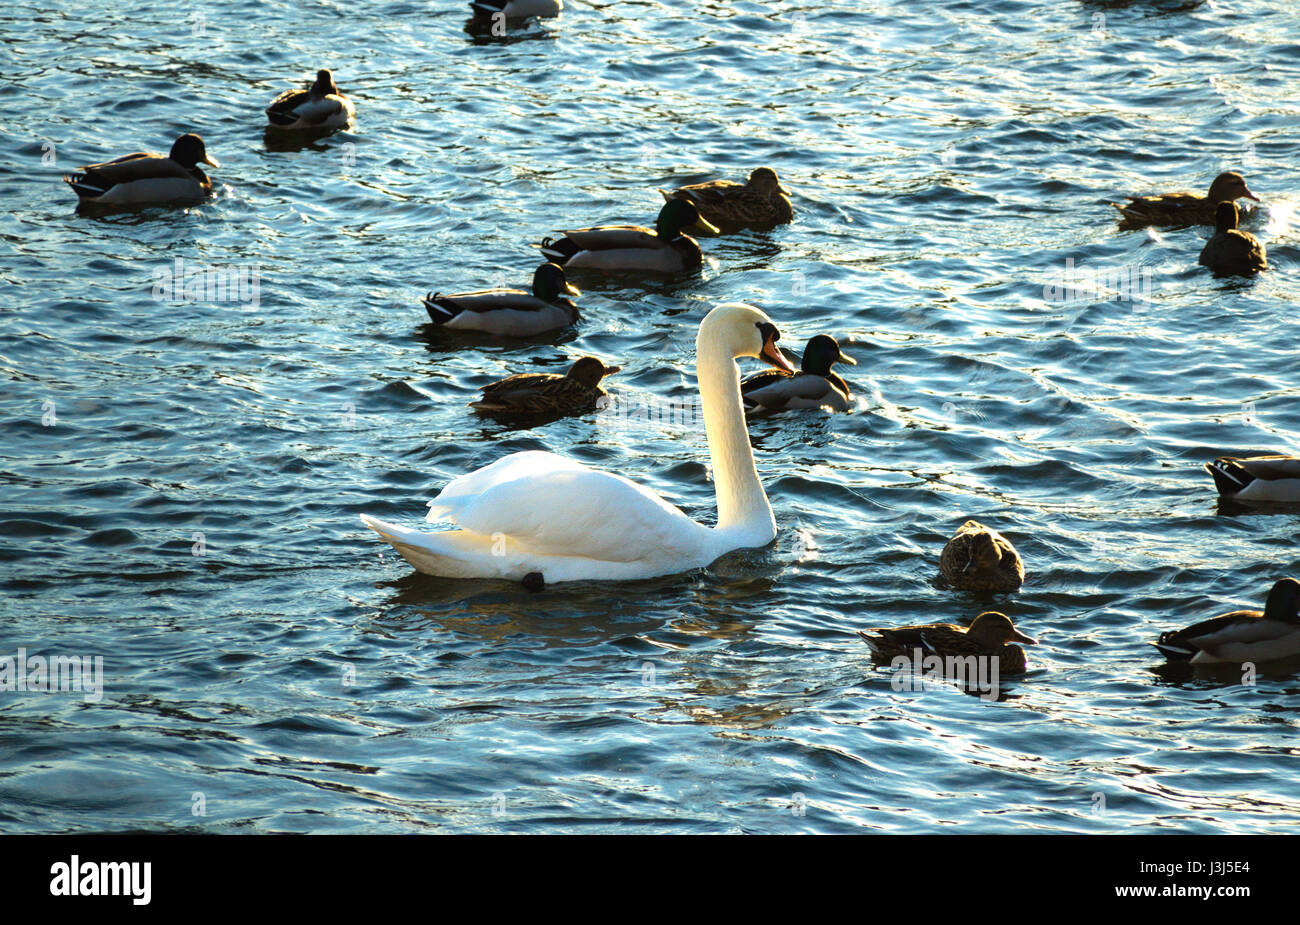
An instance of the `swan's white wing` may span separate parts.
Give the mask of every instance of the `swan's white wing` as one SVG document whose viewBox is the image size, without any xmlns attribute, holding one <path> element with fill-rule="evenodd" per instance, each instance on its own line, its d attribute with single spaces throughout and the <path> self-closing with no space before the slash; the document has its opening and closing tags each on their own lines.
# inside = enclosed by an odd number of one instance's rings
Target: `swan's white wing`
<svg viewBox="0 0 1300 925">
<path fill-rule="evenodd" d="M 622 476 L 588 467 L 569 459 L 541 451 L 516 453 L 451 482 L 430 505 L 429 521 L 451 519 L 464 529 L 483 536 L 502 538 L 507 550 L 512 543 L 533 553 L 583 557 L 608 561 L 628 561 L 701 551 L 711 533 L 654 493 Z"/>
</svg>

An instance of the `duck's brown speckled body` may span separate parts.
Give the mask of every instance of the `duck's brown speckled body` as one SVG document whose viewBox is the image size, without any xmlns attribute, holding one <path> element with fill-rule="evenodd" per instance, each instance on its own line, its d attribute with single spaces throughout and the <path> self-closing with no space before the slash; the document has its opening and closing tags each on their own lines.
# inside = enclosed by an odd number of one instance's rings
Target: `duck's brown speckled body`
<svg viewBox="0 0 1300 925">
<path fill-rule="evenodd" d="M 1008 644 L 1013 641 L 1036 645 L 1036 640 L 1019 632 L 1006 615 L 990 610 L 977 616 L 968 628 L 946 623 L 939 623 L 859 631 L 859 635 L 870 645 L 876 661 L 887 662 L 899 657 L 914 657 L 918 650 L 924 654 L 945 657 L 985 656 L 998 658 L 1000 673 L 1013 673 L 1026 671 L 1027 659 L 1022 648 Z"/>
<path fill-rule="evenodd" d="M 1221 202 L 1234 202 L 1241 197 L 1260 201 L 1249 189 L 1243 177 L 1236 172 L 1226 172 L 1216 177 L 1205 196 L 1184 192 L 1152 196 L 1132 197 L 1127 204 L 1113 204 L 1121 213 L 1120 230 L 1131 230 L 1149 226 L 1183 227 L 1216 223 L 1216 207 Z"/>
<path fill-rule="evenodd" d="M 1205 245 L 1198 261 L 1220 275 L 1251 275 L 1268 269 L 1265 247 L 1254 235 L 1238 228 L 1239 217 L 1238 208 L 1234 202 L 1222 202 L 1217 206 L 1216 221 L 1216 232 Z"/>
<path fill-rule="evenodd" d="M 684 199 L 695 205 L 701 216 L 724 231 L 732 231 L 747 228 L 763 229 L 790 222 L 793 218 L 793 207 L 787 193 L 772 168 L 756 168 L 744 184 L 723 179 L 680 187 L 672 191 L 659 190 L 666 200 Z"/>
<path fill-rule="evenodd" d="M 483 387 L 481 400 L 471 403 L 471 407 L 480 412 L 496 415 L 546 415 L 580 413 L 594 409 L 601 398 L 607 395 L 601 384 L 603 377 L 619 371 L 618 366 L 605 366 L 598 358 L 586 356 L 577 360 L 564 375 L 545 373 L 530 373 L 514 375 Z"/>
<path fill-rule="evenodd" d="M 972 520 L 963 524 L 945 546 L 940 558 L 940 573 L 951 587 L 960 590 L 998 592 L 1017 591 L 1023 583 L 1024 569 L 1019 555 L 1010 542 L 998 532 Z"/>
</svg>

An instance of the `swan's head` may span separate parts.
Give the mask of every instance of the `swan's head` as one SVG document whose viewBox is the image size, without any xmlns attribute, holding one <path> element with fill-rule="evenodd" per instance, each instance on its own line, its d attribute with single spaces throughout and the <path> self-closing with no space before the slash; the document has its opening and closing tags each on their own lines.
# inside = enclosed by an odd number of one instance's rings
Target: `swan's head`
<svg viewBox="0 0 1300 925">
<path fill-rule="evenodd" d="M 793 372 L 792 368 L 776 344 L 781 334 L 767 315 L 755 307 L 742 303 L 725 303 L 717 306 L 708 313 L 701 323 L 697 339 L 697 354 L 718 344 L 732 357 L 751 357 L 758 358 L 781 370 Z"/>
</svg>

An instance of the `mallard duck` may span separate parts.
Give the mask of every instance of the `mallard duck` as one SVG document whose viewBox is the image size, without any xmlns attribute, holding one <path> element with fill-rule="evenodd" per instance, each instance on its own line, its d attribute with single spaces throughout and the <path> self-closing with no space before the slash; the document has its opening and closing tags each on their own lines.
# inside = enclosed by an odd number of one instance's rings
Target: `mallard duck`
<svg viewBox="0 0 1300 925">
<path fill-rule="evenodd" d="M 531 373 L 513 375 L 484 387 L 482 400 L 470 403 L 477 411 L 493 414 L 518 414 L 529 415 L 577 413 L 593 410 L 601 398 L 607 395 L 600 382 L 603 378 L 619 371 L 620 367 L 606 366 L 597 357 L 585 356 L 576 360 L 565 374 Z"/>
<path fill-rule="evenodd" d="M 1276 455 L 1243 458 L 1233 457 L 1221 457 L 1204 466 L 1214 479 L 1219 494 L 1223 497 L 1243 501 L 1287 502 L 1300 503 L 1300 457 Z"/>
<path fill-rule="evenodd" d="M 581 293 L 567 282 L 563 269 L 554 263 L 544 263 L 535 271 L 531 293 L 513 289 L 497 289 L 446 295 L 437 292 L 426 296 L 423 303 L 433 323 L 454 330 L 526 337 L 565 327 L 576 322 L 580 316 L 576 304 L 564 295 L 577 296 Z"/>
<path fill-rule="evenodd" d="M 1023 582 L 1024 569 L 1019 555 L 1010 542 L 999 533 L 971 519 L 964 523 L 947 543 L 941 553 L 940 572 L 952 587 L 959 590 L 1001 592 L 1017 591 Z"/>
<path fill-rule="evenodd" d="M 590 268 L 607 271 L 644 271 L 676 273 L 697 269 L 702 263 L 702 254 L 697 241 L 683 233 L 688 228 L 705 233 L 717 233 L 718 229 L 701 217 L 693 204 L 685 200 L 673 199 L 664 205 L 658 216 L 654 230 L 638 226 L 604 226 L 564 232 L 561 238 L 548 238 L 538 245 L 547 258 L 566 268 Z"/>
<path fill-rule="evenodd" d="M 1007 616 L 999 612 L 990 611 L 979 614 L 967 629 L 952 624 L 940 623 L 859 631 L 859 636 L 871 646 L 875 660 L 887 662 L 899 657 L 913 658 L 918 649 L 925 655 L 964 657 L 973 655 L 998 657 L 1000 673 L 1024 672 L 1028 664 L 1024 651 L 1018 646 L 1007 644 L 1013 640 L 1034 646 L 1036 640 L 1019 632 Z"/>
<path fill-rule="evenodd" d="M 471 0 L 470 5 L 475 17 L 490 17 L 503 13 L 506 20 L 516 20 L 534 17 L 545 18 L 558 16 L 564 6 L 562 0 Z"/>
<path fill-rule="evenodd" d="M 130 154 L 111 161 L 79 168 L 80 172 L 62 177 L 76 193 L 81 203 L 121 206 L 166 203 L 199 202 L 211 193 L 211 181 L 197 165 L 203 163 L 216 167 L 221 165 L 207 153 L 202 139 L 198 134 L 187 133 L 177 138 L 167 156 L 142 152 Z"/>
<path fill-rule="evenodd" d="M 1201 622 L 1182 630 L 1162 633 L 1155 645 L 1170 661 L 1188 662 L 1192 664 L 1256 662 L 1287 657 L 1300 654 L 1300 583 L 1290 577 L 1276 582 L 1269 593 L 1264 611 L 1235 611 Z"/>
<path fill-rule="evenodd" d="M 846 411 L 850 406 L 849 387 L 840 376 L 830 370 L 835 361 L 856 365 L 856 361 L 844 354 L 833 336 L 817 335 L 808 342 L 801 361 L 801 372 L 794 374 L 775 369 L 765 370 L 745 378 L 741 383 L 742 398 L 747 412 L 826 407 L 836 411 Z"/>
<path fill-rule="evenodd" d="M 269 125 L 275 128 L 288 131 L 344 128 L 351 124 L 354 116 L 354 104 L 337 88 L 330 69 L 318 70 L 315 82 L 307 89 L 288 89 L 279 94 L 266 109 Z"/>
<path fill-rule="evenodd" d="M 747 182 L 743 184 L 727 180 L 718 180 L 681 187 L 671 191 L 659 190 L 666 200 L 684 199 L 694 204 L 705 219 L 723 229 L 736 229 L 750 227 L 764 228 L 793 221 L 793 209 L 787 190 L 781 184 L 775 171 L 767 167 L 760 167 L 751 172 Z"/>
<path fill-rule="evenodd" d="M 1249 189 L 1243 177 L 1236 172 L 1224 172 L 1214 179 L 1206 197 L 1187 192 L 1141 197 L 1131 197 L 1127 204 L 1112 203 L 1121 213 L 1120 229 L 1127 230 L 1153 225 L 1181 227 L 1204 224 L 1214 224 L 1216 220 L 1216 208 L 1219 202 L 1232 202 L 1241 197 L 1260 201 Z"/>
<path fill-rule="evenodd" d="M 1253 234 L 1238 229 L 1239 213 L 1236 203 L 1224 201 L 1218 204 L 1216 211 L 1216 232 L 1205 245 L 1200 255 L 1199 263 L 1210 268 L 1217 274 L 1249 275 L 1268 269 L 1265 247 Z"/>
</svg>

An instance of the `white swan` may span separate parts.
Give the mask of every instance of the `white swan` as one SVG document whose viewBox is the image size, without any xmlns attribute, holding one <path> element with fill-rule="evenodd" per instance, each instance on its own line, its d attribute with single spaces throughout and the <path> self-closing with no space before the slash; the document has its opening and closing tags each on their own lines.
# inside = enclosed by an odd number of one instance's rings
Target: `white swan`
<svg viewBox="0 0 1300 925">
<path fill-rule="evenodd" d="M 791 369 L 775 345 L 780 334 L 765 313 L 739 302 L 716 306 L 701 322 L 697 338 L 697 375 L 717 496 L 717 527 L 710 528 L 696 522 L 650 490 L 619 475 L 595 469 L 549 452 L 518 452 L 452 481 L 429 506 L 428 521 L 452 521 L 460 528 L 431 533 L 403 528 L 363 514 L 360 519 L 384 538 L 418 571 L 437 576 L 463 578 L 542 579 L 546 582 L 601 579 L 624 580 L 651 578 L 705 566 L 730 550 L 764 546 L 776 536 L 774 516 L 757 473 L 742 408 L 736 357 L 760 357 L 778 368 Z"/>
</svg>

